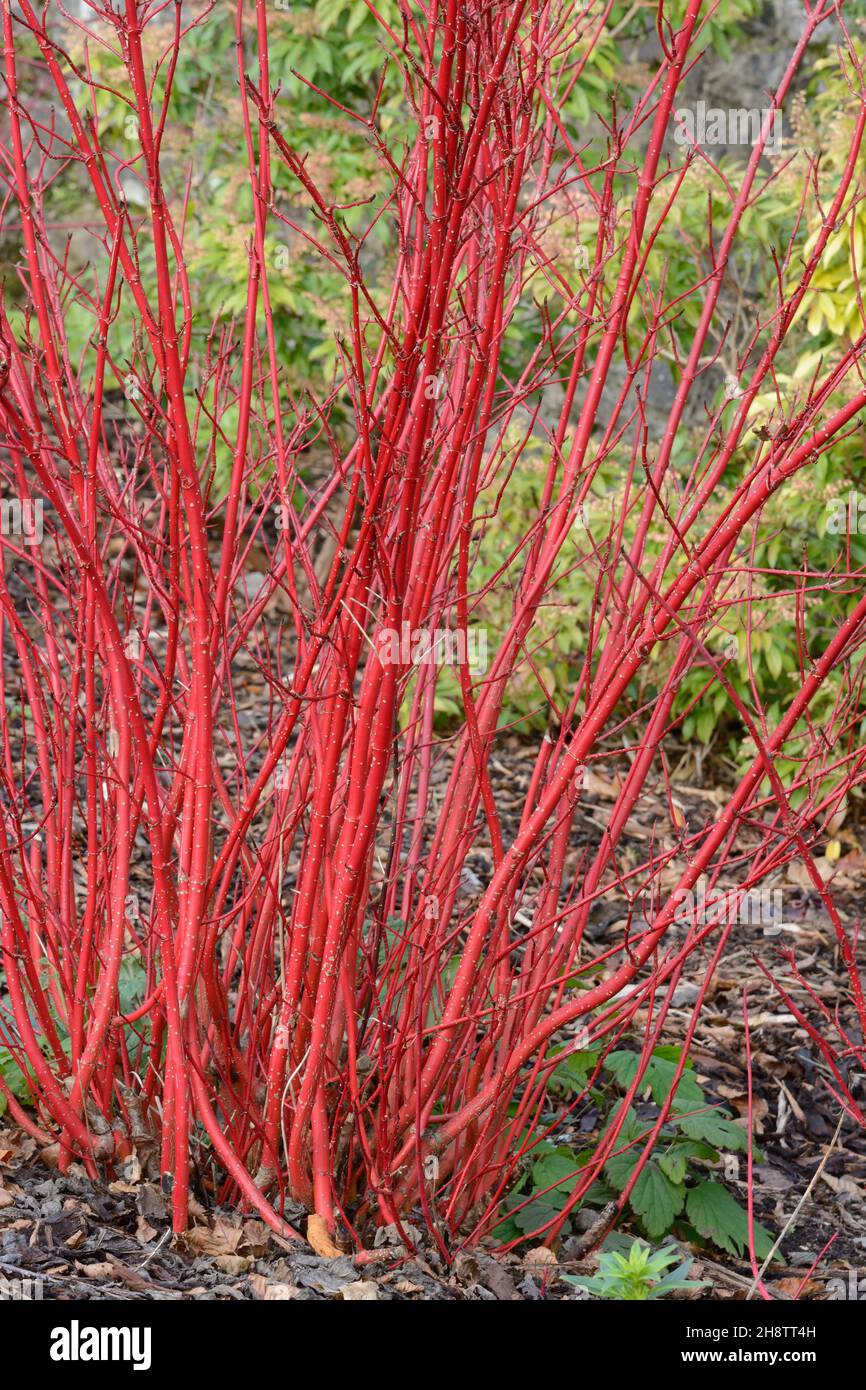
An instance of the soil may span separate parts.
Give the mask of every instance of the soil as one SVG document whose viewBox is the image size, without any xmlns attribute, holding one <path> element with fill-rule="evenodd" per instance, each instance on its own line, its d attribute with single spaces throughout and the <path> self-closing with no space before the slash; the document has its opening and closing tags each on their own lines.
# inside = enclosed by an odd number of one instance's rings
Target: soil
<svg viewBox="0 0 866 1390">
<path fill-rule="evenodd" d="M 204 1182 L 194 1209 L 194 1226 L 183 1236 L 171 1236 L 166 1200 L 158 1187 L 134 1168 L 115 1180 L 92 1182 L 77 1163 L 65 1175 L 47 1165 L 33 1140 L 11 1126 L 0 1130 L 0 1281 L 41 1277 L 44 1299 L 278 1300 L 282 1299 L 511 1300 L 581 1298 L 561 1275 L 594 1273 L 597 1256 L 574 1234 L 549 1249 L 539 1246 L 505 1254 L 454 1247 L 450 1266 L 419 1224 L 376 1233 L 377 1245 L 358 1259 L 348 1252 L 337 1259 L 317 1254 L 303 1242 L 285 1242 L 258 1220 L 214 1207 Z M 690 1056 L 709 1100 L 744 1118 L 748 1103 L 742 992 L 747 990 L 752 1051 L 754 1140 L 761 1153 L 753 1174 L 755 1216 L 773 1233 L 783 1232 L 780 1261 L 771 1263 L 763 1280 L 776 1299 L 812 1299 L 866 1297 L 866 1133 L 842 1113 L 828 1082 L 834 1080 L 811 1039 L 757 963 L 759 959 L 805 1004 L 785 953 L 805 967 L 813 998 L 839 1017 L 855 1044 L 860 1042 L 835 933 L 818 896 L 795 863 L 784 881 L 784 928 L 770 945 L 760 925 L 742 924 L 709 989 Z M 695 1260 L 689 1278 L 708 1281 L 701 1298 L 745 1299 L 754 1283 L 749 1263 L 710 1248 L 683 1248 Z M 850 937 L 856 937 L 863 873 L 858 841 L 850 828 L 848 853 L 834 861 L 818 860 L 834 879 L 834 899 Z M 521 784 L 530 767 L 531 748 L 511 739 L 493 765 L 503 806 L 522 804 Z M 598 770 L 585 823 L 587 842 L 598 836 L 605 820 L 606 793 L 615 794 L 615 769 Z M 696 985 L 683 980 L 668 1018 L 668 1041 L 679 1041 L 696 995 Z M 643 802 L 624 845 L 638 853 L 654 814 L 650 798 Z M 686 819 L 707 815 L 707 792 L 679 788 Z M 462 886 L 467 899 L 480 892 L 489 866 L 479 853 Z M 727 1186 L 745 1205 L 747 1190 L 745 1159 L 723 1175 Z M 843 1056 L 838 1065 L 855 1099 L 864 1104 L 864 1079 Z M 610 907 L 590 928 L 596 948 L 617 915 Z M 286 1213 L 303 1230 L 303 1212 Z M 559 1138 L 574 1135 L 565 1122 Z M 596 1120 L 583 1122 L 583 1139 Z M 794 1225 L 790 1220 L 808 1189 Z"/>
</svg>

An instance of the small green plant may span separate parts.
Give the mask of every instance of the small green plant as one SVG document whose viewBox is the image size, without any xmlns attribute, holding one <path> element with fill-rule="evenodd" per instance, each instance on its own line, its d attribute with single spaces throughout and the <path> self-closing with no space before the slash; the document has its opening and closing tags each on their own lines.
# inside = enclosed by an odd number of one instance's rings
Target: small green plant
<svg viewBox="0 0 866 1390">
<path fill-rule="evenodd" d="M 642 1301 L 658 1299 L 678 1290 L 695 1290 L 706 1286 L 707 1281 L 694 1281 L 686 1278 L 694 1261 L 690 1258 L 685 1259 L 674 1269 L 670 1269 L 680 1258 L 680 1251 L 671 1245 L 655 1251 L 637 1239 L 632 1244 L 627 1257 L 615 1251 L 603 1252 L 599 1258 L 597 1276 L 588 1278 L 569 1275 L 563 1276 L 564 1281 L 598 1298 L 625 1301 Z"/>
</svg>

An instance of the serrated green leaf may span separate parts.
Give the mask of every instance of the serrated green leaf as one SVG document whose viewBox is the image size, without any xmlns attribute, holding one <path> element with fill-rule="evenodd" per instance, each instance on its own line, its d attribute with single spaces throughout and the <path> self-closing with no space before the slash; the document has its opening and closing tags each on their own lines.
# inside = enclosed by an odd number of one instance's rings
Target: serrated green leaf
<svg viewBox="0 0 866 1390">
<path fill-rule="evenodd" d="M 683 1133 L 692 1140 L 705 1141 L 717 1148 L 731 1152 L 748 1151 L 748 1134 L 744 1127 L 725 1117 L 717 1108 L 689 1115 L 677 1115 L 672 1118 Z"/>
<path fill-rule="evenodd" d="M 659 1237 L 669 1231 L 675 1219 L 683 1209 L 685 1198 L 685 1188 L 682 1183 L 673 1183 L 652 1159 L 641 1172 L 629 1199 L 631 1207 L 640 1218 L 649 1236 Z"/>
<path fill-rule="evenodd" d="M 580 1174 L 574 1155 L 569 1151 L 558 1151 L 539 1160 L 533 1165 L 532 1174 L 533 1190 L 542 1190 L 555 1185 L 566 1193 L 572 1191 Z"/>
<path fill-rule="evenodd" d="M 646 1130 L 632 1110 L 628 1107 L 614 1147 L 625 1151 L 620 1153 L 614 1153 L 605 1163 L 604 1172 L 608 1180 L 617 1191 L 621 1191 L 625 1188 L 642 1149 L 641 1144 L 637 1142 L 646 1135 Z M 603 1132 L 607 1134 L 612 1125 L 612 1121 Z"/>
<path fill-rule="evenodd" d="M 572 1054 L 561 1063 L 551 1075 L 548 1085 L 565 1091 L 571 1094 L 579 1094 L 586 1090 L 590 1076 L 597 1066 L 599 1054 L 593 1051 L 583 1051 Z"/>
<path fill-rule="evenodd" d="M 513 1220 L 516 1227 L 525 1234 L 531 1233 L 540 1229 L 558 1216 L 561 1212 L 568 1194 L 555 1191 L 530 1202 L 513 1216 Z"/>
<path fill-rule="evenodd" d="M 675 1140 L 669 1149 L 657 1159 L 661 1167 L 671 1181 L 676 1183 L 682 1181 L 692 1159 L 696 1159 L 717 1162 L 719 1158 L 719 1152 L 710 1145 L 699 1141 L 679 1138 Z"/>
<path fill-rule="evenodd" d="M 664 1104 L 671 1092 L 679 1059 L 663 1055 L 658 1048 L 653 1054 L 646 1066 L 641 1084 L 649 1087 L 654 1101 L 660 1105 Z M 640 1059 L 637 1053 L 623 1050 L 609 1054 L 605 1061 L 605 1068 L 613 1074 L 621 1087 L 626 1090 L 632 1083 L 637 1073 Z M 678 1083 L 673 1104 L 676 1109 L 692 1108 L 705 1104 L 704 1092 L 691 1071 L 685 1069 Z"/>
<path fill-rule="evenodd" d="M 689 1191 L 686 1200 L 686 1209 L 689 1220 L 701 1235 L 734 1256 L 742 1255 L 748 1248 L 748 1214 L 722 1185 L 712 1180 L 705 1180 Z M 773 1236 L 757 1221 L 754 1225 L 754 1238 L 756 1257 L 761 1260 L 768 1255 L 773 1245 Z"/>
</svg>

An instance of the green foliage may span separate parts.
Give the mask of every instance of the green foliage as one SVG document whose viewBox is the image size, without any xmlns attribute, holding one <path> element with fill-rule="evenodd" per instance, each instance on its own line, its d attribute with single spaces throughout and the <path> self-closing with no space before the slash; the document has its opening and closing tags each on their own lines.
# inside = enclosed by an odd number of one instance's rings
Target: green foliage
<svg viewBox="0 0 866 1390">
<path fill-rule="evenodd" d="M 740 1255 L 748 1248 L 748 1214 L 721 1182 L 707 1175 L 707 1165 L 719 1165 L 722 1151 L 732 1154 L 748 1150 L 748 1132 L 708 1100 L 689 1063 L 673 1088 L 681 1050 L 663 1045 L 654 1049 L 640 1080 L 638 1095 L 649 1097 L 648 1105 L 663 1108 L 674 1090 L 669 1116 L 630 1193 L 627 1203 L 642 1233 L 653 1241 L 672 1233 L 712 1243 L 731 1254 Z M 614 1150 L 603 1166 L 603 1176 L 592 1184 L 581 1204 L 596 1208 L 627 1189 L 654 1123 L 629 1105 L 623 1115 L 620 1096 L 628 1091 L 638 1072 L 640 1056 L 623 1048 L 604 1057 L 591 1049 L 569 1055 L 553 1072 L 549 1085 L 554 1095 L 586 1097 L 610 1113 L 599 1140 L 618 1127 Z M 535 1232 L 561 1214 L 595 1152 L 595 1145 L 576 1153 L 570 1147 L 543 1141 L 532 1147 L 533 1161 L 513 1193 L 505 1201 L 497 1238 L 514 1241 Z M 756 1221 L 753 1240 L 760 1259 L 772 1248 L 772 1235 Z"/>
<path fill-rule="evenodd" d="M 24 1105 L 29 1105 L 31 1101 L 31 1096 L 25 1075 L 11 1052 L 4 1047 L 0 1047 L 0 1075 L 12 1094 Z M 5 1095 L 0 1095 L 0 1117 L 4 1114 L 7 1108 L 7 1101 Z"/>
<path fill-rule="evenodd" d="M 350 230 L 368 226 L 391 183 L 367 131 L 313 89 L 318 84 L 349 110 L 368 114 L 384 67 L 377 128 L 397 159 L 418 128 L 388 36 L 362 0 L 293 0 L 268 6 L 269 72 L 280 129 Z M 185 229 L 185 257 L 195 309 L 193 333 L 200 352 L 212 326 L 245 319 L 252 205 L 238 83 L 234 5 L 221 0 L 185 35 L 175 72 L 161 163 L 169 197 Z M 863 437 L 861 430 L 834 448 L 767 506 L 756 523 L 749 632 L 734 601 L 704 640 L 749 708 L 758 696 L 770 726 L 782 716 L 801 677 L 789 577 L 801 570 L 829 571 L 839 561 L 840 540 L 826 530 L 826 511 L 815 498 L 843 496 L 862 479 Z M 743 216 L 735 275 L 749 300 L 776 298 L 775 264 L 767 249 L 796 241 L 785 274 L 788 291 L 811 253 L 850 146 L 856 87 L 839 70 L 839 54 L 817 54 L 808 91 L 785 111 L 785 131 L 794 135 L 772 182 Z M 294 394 L 325 394 L 340 358 L 339 333 L 349 318 L 350 290 L 343 274 L 319 256 L 304 236 L 322 232 L 309 199 L 279 158 L 273 158 L 274 213 L 269 220 L 265 262 L 278 356 Z M 751 425 L 772 425 L 803 407 L 813 373 L 860 330 L 858 287 L 866 254 L 866 204 L 852 195 L 832 235 L 799 315 L 810 351 L 795 328 L 776 364 L 775 392 L 755 401 Z M 676 380 L 694 335 L 714 254 L 706 228 L 723 226 L 730 208 L 729 182 L 743 166 L 736 151 L 711 164 L 696 159 L 652 242 L 646 274 L 678 308 L 666 327 L 671 339 L 653 371 Z M 549 722 L 548 699 L 562 709 L 581 669 L 594 586 L 577 565 L 588 538 L 577 529 L 543 598 L 524 655 L 506 690 L 500 724 L 540 733 Z M 526 550 L 516 550 L 529 518 L 539 514 L 551 445 L 541 428 L 526 441 L 505 440 L 520 455 L 501 499 L 495 483 L 482 501 L 491 515 L 473 531 L 473 623 L 487 628 L 491 661 L 510 621 Z M 655 40 L 656 10 L 616 0 L 578 83 L 564 82 L 563 122 L 601 188 L 613 96 L 621 119 L 645 88 L 649 69 L 632 60 L 643 38 Z M 681 682 L 674 711 L 685 740 L 714 745 L 740 768 L 755 755 L 747 731 L 713 671 L 698 657 Z M 562 286 L 543 274 L 540 254 L 502 340 L 502 378 L 517 379 L 541 339 L 541 309 L 565 315 L 557 331 L 564 341 L 581 319 Z M 88 47 L 87 66 L 98 84 L 95 117 L 103 144 L 139 172 L 137 115 L 121 57 L 110 45 Z M 579 283 L 579 252 L 592 251 L 598 231 L 596 211 L 558 196 L 551 198 L 537 244 L 573 284 Z M 729 62 L 748 41 L 748 23 L 760 13 L 761 0 L 728 0 L 701 18 L 701 46 Z M 225 436 L 212 441 L 208 418 L 202 415 L 200 452 L 213 474 L 213 499 L 227 489 L 236 409 L 232 401 L 208 403 Z M 613 454 L 598 475 L 587 508 L 588 532 L 597 540 L 607 534 L 612 499 L 622 499 L 628 461 Z M 809 640 L 817 649 L 836 631 L 857 596 L 838 586 L 810 596 Z M 52 216 L 84 218 L 90 193 L 83 170 L 70 166 L 49 187 Z M 365 242 L 364 269 L 373 289 L 386 283 L 395 248 L 386 216 Z M 94 312 L 82 297 L 63 308 L 73 358 L 91 359 Z M 457 672 L 445 668 L 437 675 L 436 718 L 440 729 L 464 718 Z M 132 299 L 125 289 L 108 336 L 116 362 L 128 361 L 135 338 Z M 700 524 L 710 528 L 755 449 L 750 431 Z M 795 730 L 777 765 L 786 785 L 801 775 L 809 729 Z M 615 190 L 613 219 L 629 215 L 638 176 L 624 165 Z M 702 431 L 681 428 L 674 460 L 681 474 L 692 468 Z M 633 350 L 647 332 L 650 305 L 634 296 L 627 333 Z M 616 232 L 603 274 L 609 292 L 615 283 L 627 238 Z M 799 192 L 808 160 L 818 154 L 813 197 L 800 212 Z M 664 643 L 647 667 L 647 682 L 658 688 L 670 658 Z M 256 35 L 252 18 L 246 19 L 243 67 L 256 73 Z M 818 696 L 816 716 L 833 707 L 843 671 L 830 678 Z M 148 239 L 140 237 L 141 276 L 152 295 L 154 274 Z M 401 26 L 398 0 L 384 0 L 375 8 L 386 25 Z M 333 428 L 351 439 L 350 406 L 343 400 L 336 407 Z M 866 566 L 866 537 L 853 535 L 850 564 Z M 652 222 L 670 196 L 666 178 L 653 196 Z M 687 0 L 665 6 L 665 21 L 676 27 Z M 649 536 L 647 564 L 659 555 L 665 536 Z M 161 42 L 154 27 L 146 36 L 156 65 Z M 155 101 L 161 100 L 167 64 L 155 76 Z M 622 546 L 631 542 L 637 517 L 626 518 Z M 71 54 L 82 61 L 84 41 L 73 36 Z M 492 595 L 483 591 L 507 562 Z M 722 420 L 737 407 L 732 395 Z"/>
<path fill-rule="evenodd" d="M 627 1257 L 615 1251 L 602 1252 L 598 1260 L 598 1275 L 590 1278 L 565 1275 L 563 1280 L 598 1298 L 625 1301 L 642 1301 L 662 1298 L 671 1293 L 684 1290 L 692 1291 L 706 1286 L 708 1281 L 694 1281 L 687 1278 L 693 1263 L 691 1257 L 680 1262 L 680 1252 L 673 1246 L 654 1251 L 639 1240 L 634 1240 Z"/>
<path fill-rule="evenodd" d="M 146 988 L 146 973 L 137 955 L 123 958 L 121 963 L 118 984 L 118 999 L 119 1011 L 125 1014 L 133 1011 L 144 1001 Z M 24 1072 L 9 1049 L 0 1046 L 0 1075 L 8 1088 L 22 1105 L 29 1106 L 32 1102 L 30 1089 Z M 142 1028 L 149 1037 L 150 1019 L 136 1025 L 137 1034 L 129 1024 L 125 1029 L 129 1046 L 137 1045 Z M 70 1048 L 69 1038 L 60 1020 L 55 1017 L 55 1024 L 62 1047 L 68 1052 Z M 6 1098 L 0 1094 L 0 1117 L 7 1108 Z M 42 1049 L 50 1057 L 50 1050 L 47 1040 L 43 1040 Z"/>
<path fill-rule="evenodd" d="M 219 0 L 184 37 L 174 76 L 161 164 L 166 191 L 185 230 L 185 259 L 195 313 L 192 331 L 201 349 L 213 325 L 244 321 L 253 211 L 238 83 L 234 5 Z M 308 84 L 322 85 L 335 100 L 365 116 L 369 111 L 386 54 L 382 29 L 361 0 L 292 0 L 291 6 L 268 7 L 270 86 L 280 86 L 276 110 L 283 138 L 307 161 L 317 184 L 333 206 L 361 203 L 339 213 L 346 226 L 354 230 L 369 222 L 373 203 L 387 184 L 364 128 L 337 110 Z M 351 295 L 345 276 L 319 256 L 300 231 L 320 231 L 310 200 L 278 158 L 270 163 L 276 192 L 266 248 L 268 286 L 278 353 L 297 393 L 308 387 L 323 395 L 340 355 L 334 332 L 350 317 Z M 128 179 L 141 174 L 137 120 L 129 81 L 120 54 L 111 47 L 89 46 L 88 67 L 100 86 L 95 114 L 103 146 L 130 163 Z M 56 180 L 51 189 L 52 211 L 57 217 L 80 214 L 92 194 L 80 174 Z M 68 304 L 64 314 L 73 358 L 83 355 L 95 330 L 94 310 L 82 300 Z M 391 134 L 406 116 L 397 66 L 390 64 L 379 112 L 380 129 Z M 123 294 L 108 336 L 118 361 L 128 359 L 136 321 L 131 295 Z M 374 279 L 389 250 L 384 220 L 367 245 L 367 271 Z M 150 296 L 155 298 L 155 273 L 146 236 L 141 238 L 141 276 Z M 396 0 L 384 0 L 376 9 L 386 22 L 400 22 Z M 255 30 L 249 29 L 244 69 L 256 73 Z M 162 99 L 165 64 L 156 84 L 155 101 Z M 218 467 L 217 491 L 227 483 L 227 469 Z M 265 303 L 259 295 L 258 320 L 264 327 Z M 134 210 L 145 189 L 129 193 Z M 81 83 L 80 100 L 88 106 L 87 89 Z"/>
<path fill-rule="evenodd" d="M 146 972 L 138 956 L 125 956 L 121 962 L 118 983 L 118 998 L 119 1012 L 126 1014 L 132 1013 L 144 1001 L 146 990 Z"/>
<path fill-rule="evenodd" d="M 703 1180 L 687 1193 L 687 1213 L 690 1222 L 701 1235 L 732 1255 L 741 1256 L 748 1250 L 748 1215 L 723 1186 L 711 1180 Z M 773 1241 L 768 1231 L 758 1223 L 754 1224 L 754 1241 L 757 1258 L 764 1259 L 771 1252 Z"/>
</svg>

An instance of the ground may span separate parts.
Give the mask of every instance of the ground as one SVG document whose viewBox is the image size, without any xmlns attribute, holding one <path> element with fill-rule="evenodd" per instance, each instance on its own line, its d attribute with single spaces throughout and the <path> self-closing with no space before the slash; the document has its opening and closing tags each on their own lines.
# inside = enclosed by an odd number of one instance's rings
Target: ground
<svg viewBox="0 0 866 1390">
<path fill-rule="evenodd" d="M 274 1236 L 262 1222 L 195 1202 L 193 1229 L 184 1237 L 171 1237 L 165 1201 L 158 1187 L 132 1168 L 122 1179 L 92 1183 L 78 1164 L 64 1175 L 46 1164 L 33 1140 L 9 1126 L 0 1130 L 0 1280 L 41 1277 L 47 1299 L 316 1299 L 323 1298 L 427 1300 L 576 1298 L 561 1273 L 593 1273 L 596 1256 L 583 1254 L 574 1235 L 549 1250 L 540 1246 L 494 1257 L 490 1250 L 459 1251 L 450 1268 L 412 1223 L 405 1229 L 418 1248 L 409 1255 L 394 1231 L 379 1232 L 379 1245 L 361 1257 L 328 1258 Z M 817 895 L 798 882 L 797 865 L 791 869 L 785 900 L 785 942 L 768 946 L 759 926 L 744 925 L 717 972 L 700 1019 L 691 1056 L 707 1097 L 744 1117 L 748 1096 L 741 994 L 748 989 L 752 1049 L 754 1130 L 762 1154 L 754 1174 L 755 1215 L 774 1235 L 785 1231 L 781 1246 L 785 1263 L 772 1263 L 764 1278 L 769 1293 L 780 1299 L 866 1298 L 866 1178 L 866 1134 L 847 1118 L 837 1132 L 841 1110 L 827 1086 L 829 1074 L 812 1041 L 756 964 L 758 957 L 770 964 L 792 945 L 816 996 L 841 1017 L 855 1038 L 835 936 Z M 695 1249 L 691 1279 L 709 1281 L 700 1297 L 743 1300 L 753 1284 L 749 1263 L 706 1249 Z M 861 871 L 854 850 L 838 862 L 835 896 L 850 932 L 855 928 Z M 685 983 L 668 1018 L 672 1042 L 690 1015 L 694 986 Z M 724 1175 L 730 1189 L 746 1202 L 746 1172 L 743 1162 Z M 854 1096 L 862 1096 L 863 1078 L 848 1068 L 848 1082 Z M 603 820 L 604 799 L 599 795 L 595 813 Z M 790 1219 L 809 1188 L 793 1227 Z M 206 1182 L 199 1195 L 209 1203 Z"/>
</svg>

